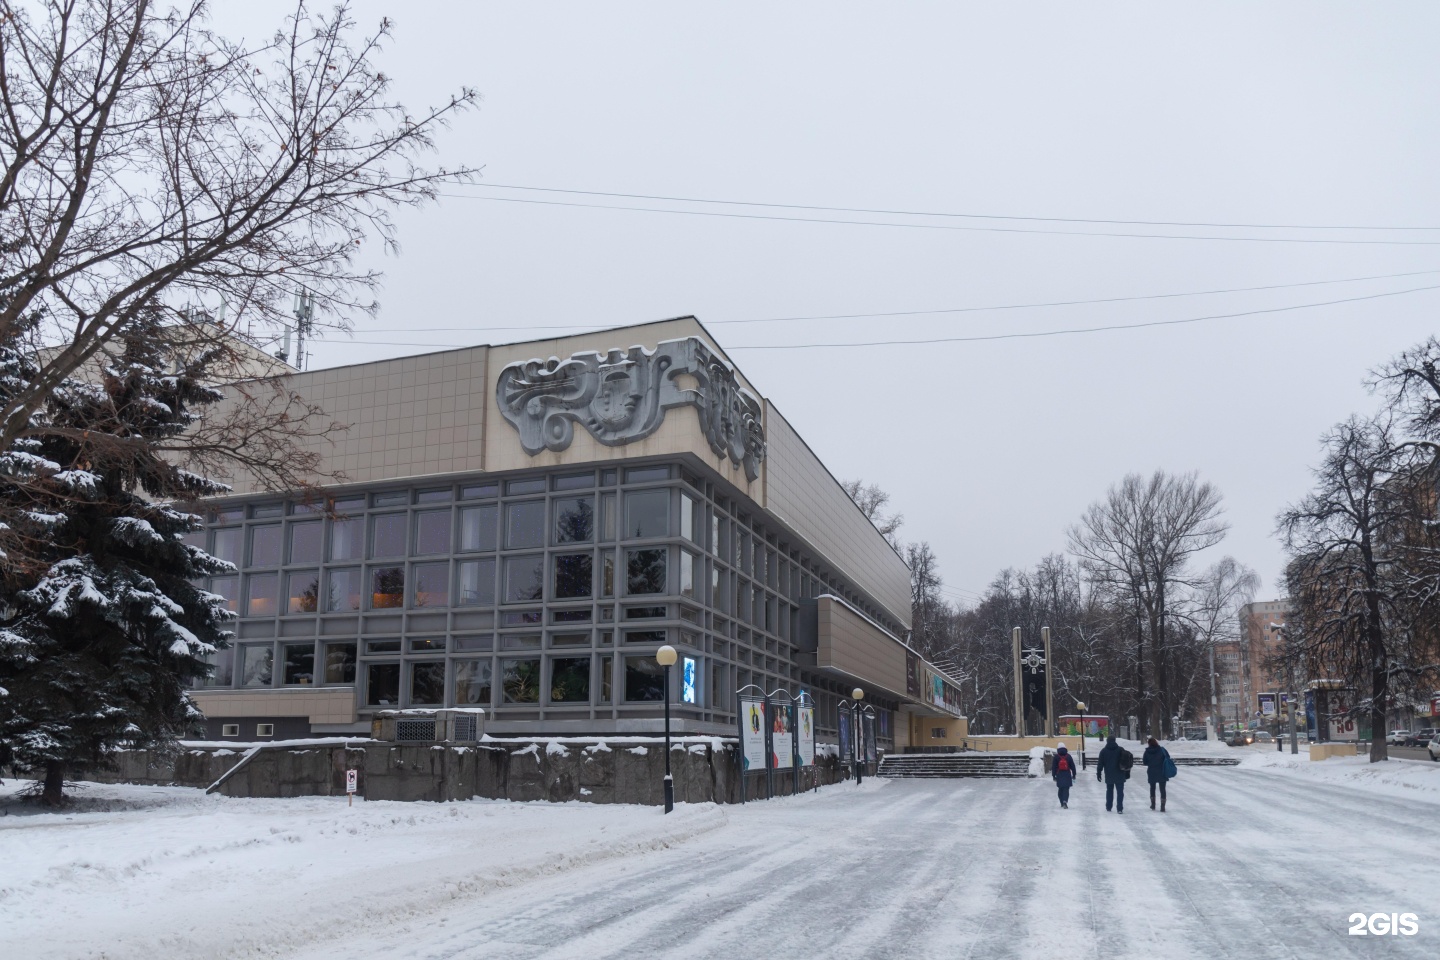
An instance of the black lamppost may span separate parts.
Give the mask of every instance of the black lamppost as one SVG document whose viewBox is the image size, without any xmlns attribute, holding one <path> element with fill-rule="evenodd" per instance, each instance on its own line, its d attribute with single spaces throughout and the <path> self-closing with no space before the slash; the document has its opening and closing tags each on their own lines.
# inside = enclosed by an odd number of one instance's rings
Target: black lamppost
<svg viewBox="0 0 1440 960">
<path fill-rule="evenodd" d="M 674 647 L 667 644 L 659 648 L 656 654 L 657 663 L 663 668 L 664 682 L 665 765 L 664 788 L 664 812 L 667 814 L 673 811 L 674 799 L 673 782 L 671 768 L 670 693 L 669 677 L 671 668 L 677 660 L 677 652 Z"/>
<path fill-rule="evenodd" d="M 852 741 L 854 745 L 856 769 L 856 779 L 857 785 L 862 782 L 864 767 L 861 739 L 861 722 L 860 703 L 865 695 L 862 688 L 857 687 L 852 690 L 854 722 L 852 732 Z"/>
<path fill-rule="evenodd" d="M 1080 750 L 1082 761 L 1082 770 L 1086 769 L 1086 753 L 1085 740 L 1086 736 L 1085 713 L 1087 708 L 1085 703 L 1081 701 L 1075 701 L 1080 714 Z"/>
</svg>

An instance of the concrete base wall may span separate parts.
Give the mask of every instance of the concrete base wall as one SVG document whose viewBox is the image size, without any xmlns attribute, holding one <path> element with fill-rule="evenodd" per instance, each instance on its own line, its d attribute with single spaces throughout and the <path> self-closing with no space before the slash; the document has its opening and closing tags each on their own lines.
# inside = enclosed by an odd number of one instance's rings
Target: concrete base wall
<svg viewBox="0 0 1440 960">
<path fill-rule="evenodd" d="M 663 804 L 664 744 L 608 740 L 507 742 L 463 746 L 356 741 L 350 744 L 269 744 L 252 753 L 220 748 L 189 748 L 170 761 L 155 762 L 143 751 L 119 753 L 115 771 L 93 776 L 96 780 L 210 788 L 230 797 L 344 796 L 347 770 L 357 770 L 358 798 L 401 801 L 444 801 L 480 798 L 526 801 Z M 741 782 L 732 743 L 673 744 L 671 764 L 676 802 L 741 803 Z M 832 784 L 846 777 L 835 758 L 817 758 L 817 766 L 801 770 L 799 790 Z M 797 789 L 792 771 L 776 771 L 770 781 L 774 796 L 787 796 Z M 746 800 L 767 797 L 767 777 L 762 773 L 743 777 Z"/>
</svg>

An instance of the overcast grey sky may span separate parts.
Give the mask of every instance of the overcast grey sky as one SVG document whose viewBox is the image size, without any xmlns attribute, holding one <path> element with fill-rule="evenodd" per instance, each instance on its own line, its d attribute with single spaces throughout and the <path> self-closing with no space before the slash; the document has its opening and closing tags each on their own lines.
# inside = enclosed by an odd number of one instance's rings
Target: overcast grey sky
<svg viewBox="0 0 1440 960">
<path fill-rule="evenodd" d="M 710 217 L 506 202 L 491 197 L 869 221 L 905 218 L 565 196 L 477 186 L 401 219 L 401 255 L 387 258 L 380 316 L 358 320 L 354 341 L 317 344 L 316 367 L 482 342 L 694 313 L 839 477 L 878 482 L 906 516 L 902 536 L 931 541 L 954 599 L 974 598 L 1002 567 L 1028 565 L 1065 546 L 1065 528 L 1126 471 L 1196 470 L 1223 490 L 1232 532 L 1219 549 L 1258 569 L 1272 595 L 1283 559 L 1273 532 L 1275 513 L 1306 490 L 1322 430 L 1374 402 L 1361 385 L 1367 369 L 1433 332 L 1440 290 L 1307 309 L 1136 330 L 982 342 L 769 351 L 757 346 L 1025 333 L 1201 317 L 1440 285 L 1440 273 L 1352 283 L 1105 304 L 921 316 L 741 323 L 766 318 L 958 308 L 1156 295 L 1440 270 L 1440 232 L 1217 229 L 908 218 L 910 224 L 1120 233 L 1404 241 L 1354 244 L 1079 236 Z M 1432 3 L 978 4 L 693 4 L 421 2 L 356 4 L 362 25 L 393 17 L 395 37 L 385 59 L 403 101 L 418 106 L 470 84 L 484 101 L 442 140 L 440 161 L 484 166 L 481 183 L 792 204 L 1054 218 L 1440 228 L 1440 7 Z M 267 33 L 289 5 L 281 0 L 220 6 L 214 26 L 253 38 Z"/>
</svg>

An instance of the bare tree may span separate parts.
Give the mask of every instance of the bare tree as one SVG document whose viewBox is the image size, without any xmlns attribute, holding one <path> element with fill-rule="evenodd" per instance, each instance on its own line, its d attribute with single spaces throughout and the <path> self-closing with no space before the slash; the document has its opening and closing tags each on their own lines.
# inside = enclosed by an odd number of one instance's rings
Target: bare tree
<svg viewBox="0 0 1440 960">
<path fill-rule="evenodd" d="M 898 530 L 903 524 L 903 513 L 885 513 L 884 509 L 890 502 L 890 495 L 875 484 L 866 484 L 860 479 L 841 481 L 842 488 L 887 541 L 898 550 L 899 549 Z"/>
<path fill-rule="evenodd" d="M 297 285 L 313 293 L 320 328 L 345 329 L 352 313 L 373 310 L 378 273 L 358 266 L 356 255 L 370 239 L 394 246 L 393 209 L 435 198 L 438 185 L 471 176 L 472 170 L 421 167 L 437 130 L 476 99 L 467 89 L 422 112 L 410 112 L 389 97 L 390 80 L 376 62 L 391 27 L 387 21 L 359 39 L 346 7 L 318 16 L 301 0 L 280 30 L 262 44 L 244 47 L 206 30 L 207 3 L 191 0 L 176 11 L 145 0 L 47 0 L 26 4 L 0 0 L 0 346 L 32 357 L 35 375 L 0 395 L 0 452 L 43 439 L 50 426 L 36 413 L 69 377 L 97 381 L 125 334 L 155 328 L 170 345 L 172 369 L 204 370 L 209 383 L 232 381 L 227 403 L 184 432 L 154 443 L 198 472 L 221 476 L 245 472 L 262 487 L 285 490 L 303 484 L 318 460 L 304 442 L 334 429 L 320 410 L 275 380 L 233 387 L 283 324 Z M 192 304 L 221 304 L 204 323 L 193 323 Z"/>
<path fill-rule="evenodd" d="M 1068 535 L 1070 549 L 1097 588 L 1133 602 L 1136 615 L 1137 660 L 1137 700 L 1149 700 L 1151 731 L 1161 732 L 1178 704 L 1172 685 L 1173 639 L 1168 629 L 1175 612 L 1170 607 L 1187 584 L 1188 565 L 1195 554 L 1220 542 L 1229 528 L 1221 519 L 1221 493 L 1210 484 L 1200 482 L 1195 474 L 1171 475 L 1161 470 L 1146 479 L 1132 473 L 1108 491 L 1106 498 L 1091 505 Z M 1142 670 L 1148 639 L 1156 697 L 1146 698 Z"/>
<path fill-rule="evenodd" d="M 938 566 L 938 560 L 927 541 L 905 544 L 905 560 L 910 569 L 912 604 L 911 643 L 921 655 L 932 661 L 945 658 L 948 653 L 944 626 L 950 609 L 938 592 L 942 584 Z"/>
<path fill-rule="evenodd" d="M 1206 570 L 1195 580 L 1194 587 L 1175 610 L 1177 618 L 1188 624 L 1205 656 L 1196 660 L 1196 667 L 1189 672 L 1181 701 L 1201 696 L 1209 705 L 1209 714 L 1216 715 L 1217 708 L 1212 696 L 1214 666 L 1213 653 L 1215 644 L 1240 640 L 1239 609 L 1251 601 L 1260 585 L 1260 578 L 1255 571 L 1227 556 Z M 1206 682 L 1196 689 L 1196 684 L 1202 665 L 1206 674 Z"/>
<path fill-rule="evenodd" d="M 1359 694 L 1357 708 L 1368 713 L 1372 732 L 1371 762 L 1389 758 L 1384 733 L 1389 708 L 1394 701 L 1393 668 L 1408 661 L 1408 606 L 1395 554 L 1389 548 L 1390 537 L 1410 520 L 1410 502 L 1391 485 L 1404 470 L 1404 460 L 1389 416 L 1353 417 L 1324 436 L 1325 455 L 1316 473 L 1316 489 L 1280 515 L 1279 528 L 1292 559 L 1287 567 L 1287 582 L 1296 611 L 1286 629 L 1317 675 L 1353 682 Z"/>
</svg>

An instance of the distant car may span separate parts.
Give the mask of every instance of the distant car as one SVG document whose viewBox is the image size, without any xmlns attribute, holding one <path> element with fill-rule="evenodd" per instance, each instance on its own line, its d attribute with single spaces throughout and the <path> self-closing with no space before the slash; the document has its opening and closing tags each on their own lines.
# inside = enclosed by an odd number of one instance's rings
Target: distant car
<svg viewBox="0 0 1440 960">
<path fill-rule="evenodd" d="M 1406 746 L 1425 747 L 1438 736 L 1440 736 L 1440 731 L 1435 728 L 1425 728 L 1413 734 L 1406 742 Z"/>
<path fill-rule="evenodd" d="M 1244 746 L 1253 744 L 1255 741 L 1255 734 L 1251 731 L 1239 731 L 1233 735 L 1228 742 L 1230 746 Z"/>
<path fill-rule="evenodd" d="M 1392 745 L 1404 745 L 1411 736 L 1411 732 L 1407 730 L 1394 730 L 1389 733 L 1386 738 L 1386 742 Z"/>
<path fill-rule="evenodd" d="M 1429 756 L 1432 761 L 1440 761 L 1440 736 L 1429 742 L 1426 748 Z"/>
<path fill-rule="evenodd" d="M 1273 742 L 1274 738 L 1271 733 L 1264 731 L 1259 731 L 1254 736 L 1256 742 L 1266 743 Z"/>
<path fill-rule="evenodd" d="M 1207 740 L 1207 734 L 1203 731 L 1199 731 L 1195 732 L 1192 732 L 1185 738 L 1190 741 L 1203 741 Z"/>
</svg>

